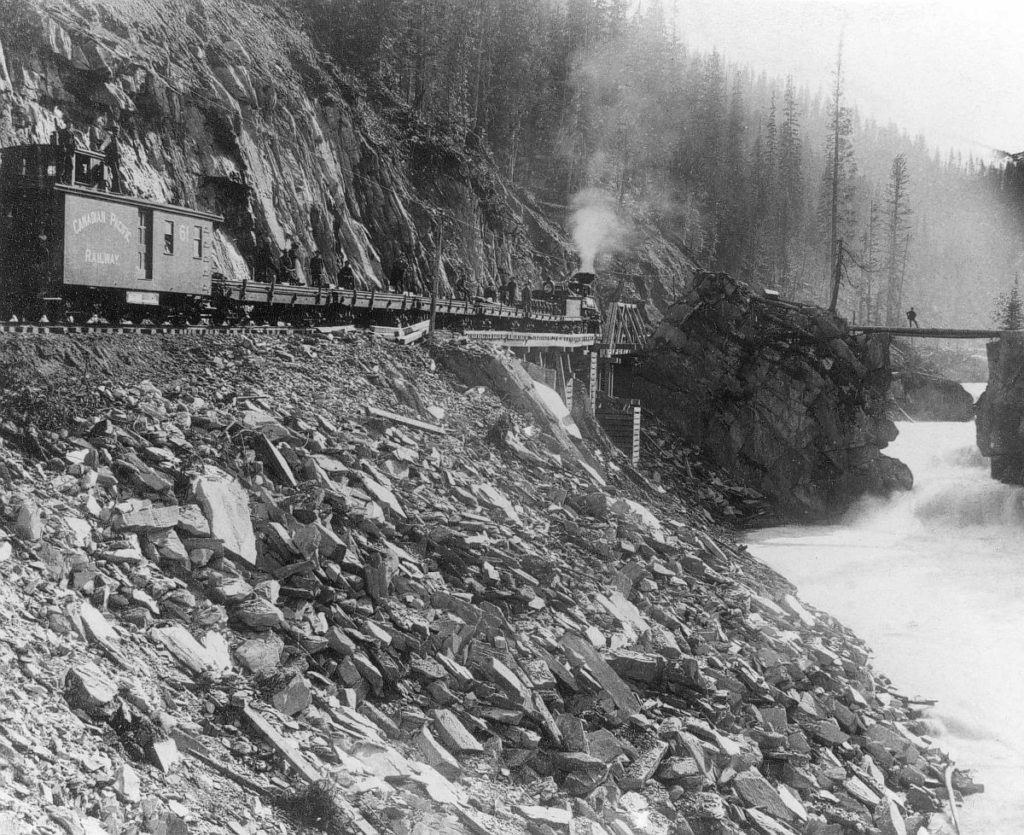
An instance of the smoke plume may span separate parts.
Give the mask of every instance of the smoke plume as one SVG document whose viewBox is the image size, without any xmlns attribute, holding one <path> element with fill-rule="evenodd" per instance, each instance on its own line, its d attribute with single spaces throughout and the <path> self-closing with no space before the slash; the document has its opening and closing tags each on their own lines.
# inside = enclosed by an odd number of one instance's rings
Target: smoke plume
<svg viewBox="0 0 1024 835">
<path fill-rule="evenodd" d="M 595 261 L 600 254 L 613 251 L 621 244 L 625 229 L 615 212 L 613 199 L 604 191 L 596 188 L 588 188 L 577 193 L 571 200 L 570 230 L 580 259 L 580 270 L 584 272 L 594 272 Z"/>
</svg>

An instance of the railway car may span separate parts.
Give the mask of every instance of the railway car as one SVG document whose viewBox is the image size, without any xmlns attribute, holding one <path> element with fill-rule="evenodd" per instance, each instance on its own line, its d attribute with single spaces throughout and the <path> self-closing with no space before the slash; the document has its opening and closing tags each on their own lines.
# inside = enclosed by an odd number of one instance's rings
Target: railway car
<svg viewBox="0 0 1024 835">
<path fill-rule="evenodd" d="M 100 315 L 110 319 L 162 316 L 198 321 L 204 305 L 211 295 L 211 252 L 214 224 L 223 220 L 218 215 L 105 190 L 107 175 L 103 153 L 79 148 L 69 161 L 57 145 L 31 145 L 6 148 L 0 154 L 0 270 L 5 289 L 0 300 L 0 315 L 60 318 Z"/>
<path fill-rule="evenodd" d="M 315 325 L 357 320 L 367 323 L 404 323 L 427 316 L 433 304 L 439 322 L 446 328 L 575 332 L 597 332 L 601 318 L 593 297 L 583 285 L 563 287 L 551 294 L 538 292 L 529 308 L 482 299 L 434 299 L 414 294 L 329 286 L 320 287 L 231 279 L 211 270 L 215 225 L 224 220 L 218 215 L 111 191 L 104 153 L 77 147 L 70 155 L 56 144 L 15 146 L 0 150 L 0 318 L 85 322 L 93 319 L 188 323 L 197 324 L 207 319 L 216 324 L 255 323 Z"/>
</svg>

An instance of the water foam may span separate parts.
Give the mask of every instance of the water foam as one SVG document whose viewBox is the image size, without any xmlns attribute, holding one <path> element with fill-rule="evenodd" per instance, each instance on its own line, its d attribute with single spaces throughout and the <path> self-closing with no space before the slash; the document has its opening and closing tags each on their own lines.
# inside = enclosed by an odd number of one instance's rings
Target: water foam
<svg viewBox="0 0 1024 835">
<path fill-rule="evenodd" d="M 960 817 L 964 835 L 1020 835 L 1024 818 L 1024 713 L 1020 708 L 1024 685 L 1024 489 L 991 481 L 987 464 L 974 445 L 974 423 L 901 423 L 900 436 L 887 453 L 906 461 L 915 474 L 915 490 L 888 500 L 868 499 L 856 507 L 842 525 L 822 527 L 792 526 L 753 533 L 749 542 L 752 552 L 795 582 L 806 599 L 840 618 L 873 646 L 876 667 L 892 678 L 901 689 L 940 700 L 929 716 L 935 738 L 986 785 L 986 794 L 969 799 Z"/>
</svg>

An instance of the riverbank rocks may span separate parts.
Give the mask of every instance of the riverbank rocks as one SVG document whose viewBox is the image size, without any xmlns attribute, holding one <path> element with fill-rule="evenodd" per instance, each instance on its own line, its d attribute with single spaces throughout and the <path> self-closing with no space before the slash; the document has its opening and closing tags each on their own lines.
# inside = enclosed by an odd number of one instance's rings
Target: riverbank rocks
<svg viewBox="0 0 1024 835">
<path fill-rule="evenodd" d="M 110 833 L 186 831 L 191 835 L 309 832 L 296 807 L 335 810 L 338 831 L 371 835 L 588 833 L 602 835 L 756 832 L 851 835 L 875 831 L 883 815 L 937 835 L 943 830 L 945 756 L 916 731 L 919 712 L 869 667 L 867 650 L 841 623 L 796 598 L 795 589 L 670 491 L 588 448 L 599 473 L 561 455 L 554 428 L 526 402 L 510 428 L 517 444 L 496 444 L 486 436 L 510 408 L 505 396 L 460 385 L 425 352 L 360 336 L 207 334 L 200 337 L 0 337 L 0 364 L 54 383 L 47 401 L 67 422 L 36 427 L 28 445 L 0 379 L 0 530 L 11 550 L 0 566 L 0 828 L 88 833 L 92 816 Z M 38 540 L 17 533 L 17 520 L 29 503 L 40 520 Z M 422 409 L 390 382 L 415 378 Z M 430 405 L 444 412 L 444 433 L 424 419 Z M 679 483 L 696 480 L 682 464 L 665 473 Z M 978 788 L 958 775 L 961 792 Z"/>
<path fill-rule="evenodd" d="M 797 519 L 825 519 L 843 511 L 858 497 L 867 493 L 885 495 L 912 487 L 912 476 L 905 464 L 880 453 L 897 433 L 885 410 L 890 377 L 886 337 L 849 335 L 844 321 L 822 309 L 757 296 L 747 285 L 724 274 L 698 273 L 690 291 L 668 311 L 641 361 L 615 385 L 617 395 L 640 398 L 646 411 L 652 413 L 737 478 L 769 497 L 784 515 Z"/>
</svg>

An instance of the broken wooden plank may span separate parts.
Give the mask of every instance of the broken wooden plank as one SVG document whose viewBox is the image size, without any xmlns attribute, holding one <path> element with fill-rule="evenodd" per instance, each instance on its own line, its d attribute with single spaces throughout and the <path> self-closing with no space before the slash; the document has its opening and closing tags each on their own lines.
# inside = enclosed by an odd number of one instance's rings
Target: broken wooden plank
<svg viewBox="0 0 1024 835">
<path fill-rule="evenodd" d="M 443 427 L 403 416 L 396 413 L 370 406 L 366 406 L 366 410 L 369 415 L 379 417 L 409 426 L 415 428 L 439 434 L 447 434 L 447 430 Z"/>
</svg>

